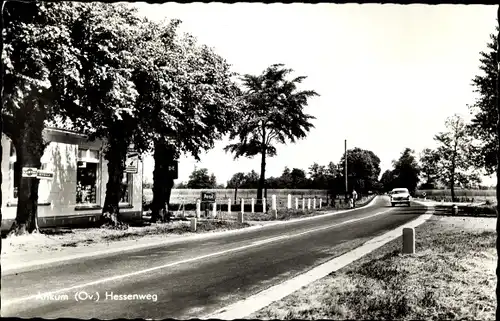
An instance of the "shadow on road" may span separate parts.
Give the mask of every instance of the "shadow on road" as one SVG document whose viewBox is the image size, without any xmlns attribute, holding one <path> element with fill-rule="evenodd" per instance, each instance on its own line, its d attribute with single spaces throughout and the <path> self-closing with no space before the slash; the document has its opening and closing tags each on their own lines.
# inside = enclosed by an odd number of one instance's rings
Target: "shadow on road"
<svg viewBox="0 0 500 321">
<path fill-rule="evenodd" d="M 395 210 L 393 214 L 396 215 L 414 215 L 423 214 L 429 209 L 425 206 L 413 203 L 412 202 L 411 206 L 401 205 L 393 207 L 389 205 L 385 207 L 397 209 Z"/>
</svg>

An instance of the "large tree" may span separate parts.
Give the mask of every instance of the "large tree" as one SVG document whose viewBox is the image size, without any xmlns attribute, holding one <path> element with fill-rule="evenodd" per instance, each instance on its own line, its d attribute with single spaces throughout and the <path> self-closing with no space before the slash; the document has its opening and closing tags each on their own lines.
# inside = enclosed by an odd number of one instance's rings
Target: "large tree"
<svg viewBox="0 0 500 321">
<path fill-rule="evenodd" d="M 309 167 L 309 176 L 311 180 L 311 186 L 316 189 L 327 189 L 328 187 L 328 183 L 329 179 L 326 166 L 323 166 L 316 163 L 312 163 L 314 164 Z"/>
<path fill-rule="evenodd" d="M 474 163 L 476 167 L 485 169 L 487 174 L 492 174 L 496 171 L 497 159 L 496 155 L 498 148 L 497 127 L 498 117 L 496 109 L 497 94 L 496 85 L 498 74 L 497 56 L 498 38 L 496 34 L 490 34 L 491 41 L 486 45 L 487 50 L 480 52 L 480 65 L 479 67 L 482 72 L 472 79 L 472 85 L 478 97 L 474 103 L 468 107 L 473 117 L 468 128 L 470 132 L 476 140 L 471 153 L 474 158 Z M 497 25 L 496 32 L 500 31 Z"/>
<path fill-rule="evenodd" d="M 242 107 L 239 121 L 230 136 L 230 140 L 239 139 L 236 143 L 230 144 L 224 149 L 235 154 L 235 159 L 241 156 L 250 157 L 261 154 L 261 170 L 257 195 L 258 202 L 262 201 L 265 180 L 266 158 L 276 156 L 276 143 L 284 144 L 288 141 L 293 143 L 298 139 L 304 138 L 313 126 L 310 120 L 315 118 L 303 112 L 304 107 L 308 104 L 308 99 L 319 95 L 313 90 L 299 90 L 297 85 L 301 83 L 306 77 L 300 76 L 290 80 L 286 77 L 294 70 L 285 68 L 283 64 L 274 64 L 269 67 L 260 75 L 244 75 L 242 79 L 245 89 L 244 95 L 246 103 Z"/>
<path fill-rule="evenodd" d="M 178 157 L 181 153 L 190 153 L 197 161 L 201 152 L 213 148 L 215 141 L 219 139 L 231 129 L 238 110 L 239 89 L 232 80 L 234 74 L 230 70 L 230 65 L 220 56 L 207 46 L 198 44 L 195 38 L 187 34 L 179 36 L 176 31 L 180 21 L 174 20 L 167 23 L 160 23 L 146 28 L 149 44 L 143 51 L 148 53 L 148 57 L 134 75 L 134 80 L 138 89 L 141 118 L 149 120 L 144 124 L 144 133 L 153 144 L 155 165 L 152 211 L 152 220 L 159 218 L 159 213 L 169 202 L 169 197 L 174 178 L 168 168 Z"/>
<path fill-rule="evenodd" d="M 137 10 L 122 4 L 107 4 L 94 2 L 86 4 L 81 12 L 72 32 L 73 42 L 80 52 L 79 59 L 81 66 L 82 83 L 78 101 L 83 112 L 73 115 L 73 128 L 88 135 L 90 139 L 102 139 L 105 143 L 103 151 L 104 158 L 107 162 L 108 179 L 102 215 L 102 223 L 120 224 L 119 205 L 122 181 L 128 150 L 132 144 L 140 154 L 149 147 L 140 126 L 142 118 L 138 110 L 137 98 L 138 94 L 133 78 L 134 71 L 143 64 L 145 55 L 140 49 L 147 43 L 144 30 L 149 24 L 137 15 Z"/>
<path fill-rule="evenodd" d="M 431 189 L 435 188 L 435 184 L 438 182 L 440 174 L 438 165 L 440 158 L 439 153 L 435 150 L 429 148 L 425 148 L 421 153 L 420 158 L 420 168 L 422 177 L 425 181 L 421 186 L 422 189 Z"/>
<path fill-rule="evenodd" d="M 394 161 L 393 165 L 394 167 L 393 174 L 399 187 L 404 187 L 408 189 L 410 193 L 414 193 L 419 182 L 420 168 L 416 158 L 414 155 L 414 151 L 407 147 L 403 152 L 398 160 Z"/>
<path fill-rule="evenodd" d="M 355 189 L 359 192 L 365 193 L 372 190 L 377 186 L 378 178 L 380 174 L 380 159 L 372 151 L 366 150 L 357 147 L 347 151 L 347 162 L 348 184 L 349 191 Z M 345 159 L 346 155 L 344 153 L 339 163 L 339 167 L 343 174 L 345 171 Z"/>
<path fill-rule="evenodd" d="M 14 175 L 20 183 L 16 218 L 10 233 L 20 234 L 37 230 L 38 179 L 21 177 L 22 167 L 31 167 L 40 168 L 40 160 L 47 144 L 43 136 L 43 130 L 47 122 L 59 116 L 63 119 L 66 114 L 78 112 L 81 108 L 74 102 L 76 90 L 80 87 L 80 66 L 77 58 L 79 54 L 78 49 L 74 48 L 71 37 L 81 4 L 68 2 L 55 3 L 49 2 L 31 2 L 5 2 L 3 17 L 4 28 L 3 32 L 2 73 L 3 84 L 2 103 L 3 132 L 11 139 L 16 151 L 16 166 Z"/>
<path fill-rule="evenodd" d="M 395 176 L 393 170 L 389 170 L 389 169 L 383 173 L 381 177 L 380 182 L 382 185 L 382 187 L 383 191 L 387 192 L 392 190 L 392 189 L 397 187 Z"/>
<path fill-rule="evenodd" d="M 237 172 L 239 173 L 235 173 L 232 177 L 227 183 L 227 188 L 234 188 L 235 190 L 234 198 L 235 204 L 237 201 L 237 196 L 238 188 L 245 182 L 246 176 L 243 172 Z"/>
<path fill-rule="evenodd" d="M 470 187 L 475 184 L 480 183 L 480 178 L 473 166 L 473 161 L 470 156 L 471 152 L 471 138 L 468 134 L 466 124 L 461 116 L 455 114 L 447 119 L 445 123 L 447 130 L 436 135 L 434 139 L 438 142 L 437 152 L 439 155 L 439 161 L 438 166 L 440 174 L 440 180 L 443 184 L 451 189 L 451 196 L 453 201 L 455 201 L 455 187 L 459 184 L 464 187 Z"/>
<path fill-rule="evenodd" d="M 187 184 L 187 188 L 192 189 L 213 189 L 217 187 L 216 177 L 213 173 L 211 174 L 208 173 L 208 169 L 204 168 L 194 169 L 189 178 L 189 180 Z"/>
</svg>

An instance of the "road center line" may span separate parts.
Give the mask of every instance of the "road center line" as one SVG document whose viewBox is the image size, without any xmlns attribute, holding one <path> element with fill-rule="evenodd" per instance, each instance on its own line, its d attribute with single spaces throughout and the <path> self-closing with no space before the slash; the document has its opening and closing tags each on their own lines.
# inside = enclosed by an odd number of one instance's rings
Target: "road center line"
<svg viewBox="0 0 500 321">
<path fill-rule="evenodd" d="M 2 302 L 2 306 L 5 307 L 13 304 L 35 299 L 40 295 L 47 296 L 70 291 L 117 280 L 131 277 L 174 266 L 186 263 L 188 263 L 216 256 L 239 251 L 275 241 L 279 239 L 287 239 L 331 228 L 350 223 L 374 217 L 386 213 L 395 209 L 390 209 L 385 211 L 380 212 L 367 216 L 331 225 L 324 227 L 313 229 L 303 232 L 291 235 L 287 235 L 276 237 L 254 242 L 250 244 L 231 249 L 221 251 L 188 259 L 150 268 L 125 274 L 106 278 L 83 284 L 73 286 L 50 292 L 43 293 L 10 300 L 6 300 Z"/>
</svg>

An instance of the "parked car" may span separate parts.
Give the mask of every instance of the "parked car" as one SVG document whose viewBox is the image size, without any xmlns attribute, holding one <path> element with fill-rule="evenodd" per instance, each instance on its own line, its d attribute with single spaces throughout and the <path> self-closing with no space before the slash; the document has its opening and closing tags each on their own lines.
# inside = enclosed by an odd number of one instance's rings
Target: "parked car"
<svg viewBox="0 0 500 321">
<path fill-rule="evenodd" d="M 405 204 L 408 206 L 410 206 L 411 197 L 408 189 L 406 188 L 395 188 L 389 193 L 390 195 L 391 204 L 393 207 L 397 204 Z"/>
</svg>

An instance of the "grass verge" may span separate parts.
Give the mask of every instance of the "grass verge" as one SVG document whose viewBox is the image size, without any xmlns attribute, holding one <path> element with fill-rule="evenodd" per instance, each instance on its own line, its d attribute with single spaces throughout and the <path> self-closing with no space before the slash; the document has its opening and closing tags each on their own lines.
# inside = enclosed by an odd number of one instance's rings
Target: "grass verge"
<svg viewBox="0 0 500 321">
<path fill-rule="evenodd" d="M 478 228 L 477 220 L 490 220 L 489 225 L 494 226 L 494 219 L 443 217 L 438 217 L 416 228 L 416 254 L 403 256 L 400 252 L 401 238 L 396 239 L 350 265 L 340 270 L 249 316 L 253 319 L 423 319 L 441 320 L 445 319 L 486 320 L 495 318 L 496 253 L 495 248 L 496 234 L 493 228 L 488 229 Z M 466 228 L 475 224 L 476 228 Z"/>
<path fill-rule="evenodd" d="M 122 230 L 102 228 L 75 229 L 60 231 L 39 233 L 27 235 L 8 237 L 2 241 L 2 254 L 11 254 L 35 252 L 50 252 L 59 251 L 63 248 L 71 248 L 89 246 L 96 244 L 103 244 L 131 240 L 138 240 L 145 237 L 154 237 L 159 238 L 168 237 L 173 235 L 203 233 L 215 231 L 221 231 L 238 229 L 250 226 L 248 223 L 239 223 L 234 221 L 200 220 L 197 224 L 197 232 L 190 232 L 190 221 L 173 221 L 170 223 L 158 223 L 140 227 L 132 227 Z"/>
</svg>

